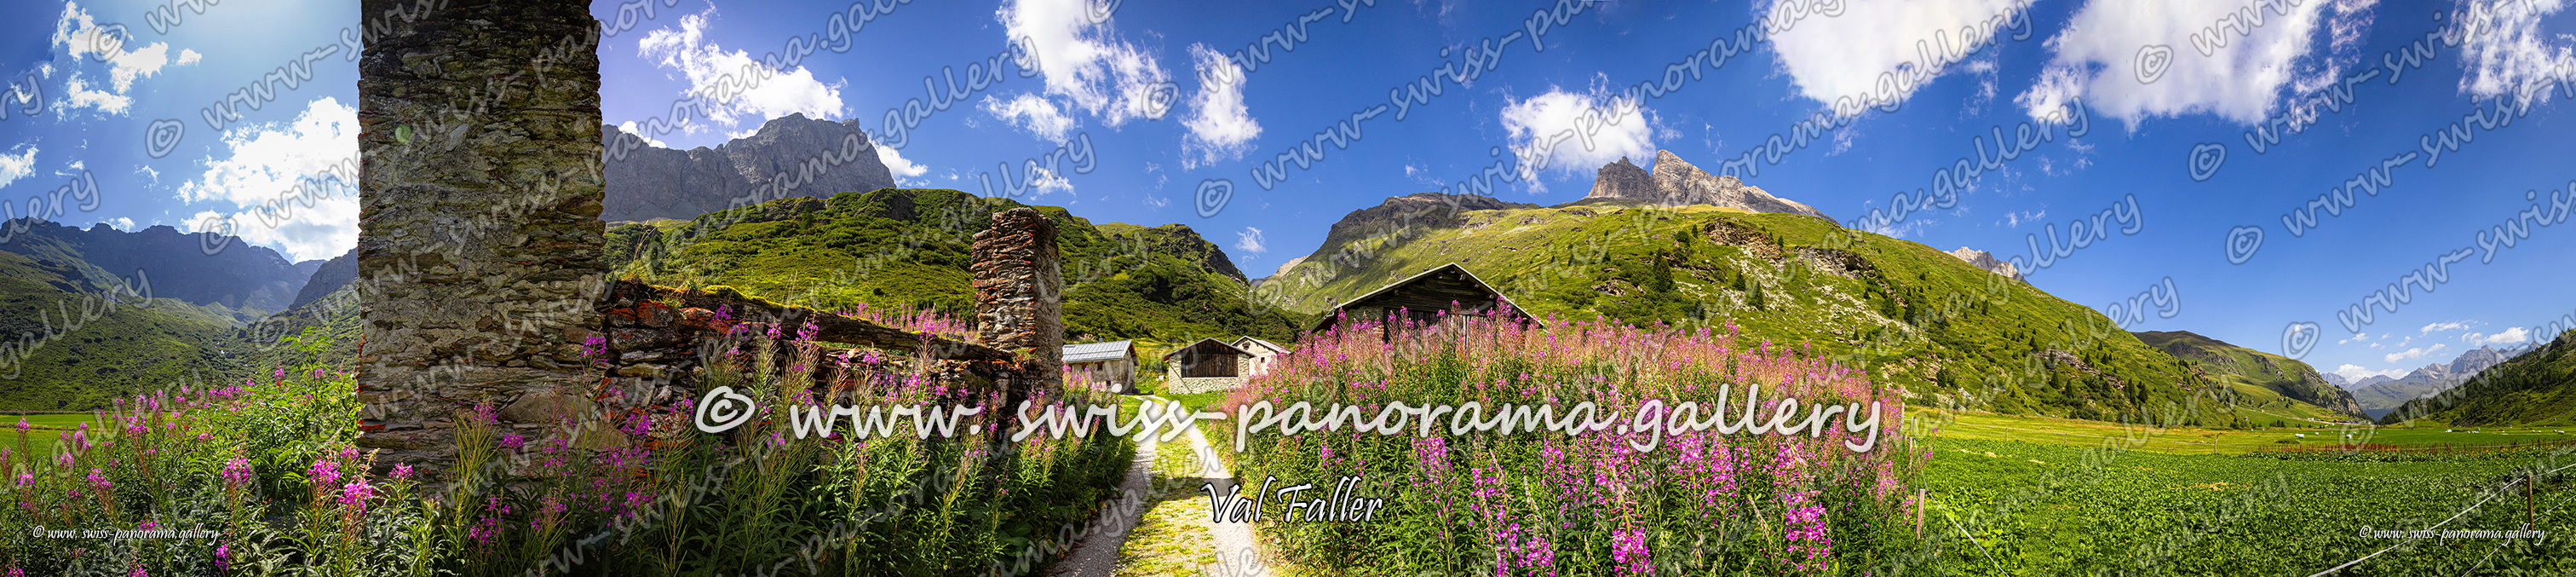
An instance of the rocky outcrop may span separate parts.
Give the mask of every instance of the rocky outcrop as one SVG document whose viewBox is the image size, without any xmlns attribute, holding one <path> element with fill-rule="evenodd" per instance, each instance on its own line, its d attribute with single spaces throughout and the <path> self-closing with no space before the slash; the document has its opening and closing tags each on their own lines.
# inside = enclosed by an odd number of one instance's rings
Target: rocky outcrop
<svg viewBox="0 0 2576 577">
<path fill-rule="evenodd" d="M 297 294 L 294 301 L 288 308 L 299 308 L 316 301 L 346 285 L 357 277 L 358 271 L 356 259 L 356 252 L 353 248 L 350 252 L 326 261 L 319 261 L 318 266 L 314 267 L 307 280 Z"/>
<path fill-rule="evenodd" d="M 684 151 L 652 146 L 612 125 L 600 128 L 607 151 L 604 156 L 607 193 L 601 219 L 612 222 L 691 218 L 729 208 L 795 196 L 826 198 L 843 191 L 869 192 L 897 184 L 856 119 L 837 122 L 807 118 L 800 113 L 768 121 L 753 135 L 710 148 L 700 147 Z"/>
<path fill-rule="evenodd" d="M 1819 210 L 1797 202 L 1779 198 L 1730 176 L 1713 176 L 1666 150 L 1658 150 L 1651 172 L 1637 166 L 1624 157 L 1599 169 L 1593 188 L 1584 198 L 1561 206 L 1606 201 L 1632 201 L 1667 207 L 1691 205 L 1708 205 L 1734 208 L 1760 213 L 1785 213 L 1831 219 Z"/>
<path fill-rule="evenodd" d="M 2023 274 L 2009 261 L 1998 260 L 1985 251 L 1971 249 L 1964 246 L 1948 253 L 1975 266 L 2018 281 L 2027 282 Z"/>
</svg>

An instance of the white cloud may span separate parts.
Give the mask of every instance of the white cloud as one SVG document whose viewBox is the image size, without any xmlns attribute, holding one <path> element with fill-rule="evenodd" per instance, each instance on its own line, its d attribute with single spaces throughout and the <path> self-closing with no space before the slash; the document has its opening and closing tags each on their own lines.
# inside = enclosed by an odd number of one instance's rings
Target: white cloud
<svg viewBox="0 0 2576 577">
<path fill-rule="evenodd" d="M 2289 0 L 2092 0 L 2076 12 L 2063 30 L 2046 42 L 2054 54 L 2038 81 L 2015 99 L 2034 118 L 2058 118 L 2069 99 L 2081 96 L 2089 109 L 2123 120 L 2133 131 L 2144 118 L 2204 113 L 2247 125 L 2260 122 L 2292 91 L 2312 90 L 2338 78 L 2342 69 L 2357 62 L 2358 40 L 2370 25 L 2370 0 L 2312 0 L 2294 5 Z M 2328 53 L 2311 54 L 2320 30 L 2329 32 Z M 2251 29 L 2222 24 L 2231 14 L 2249 25 L 2258 17 L 2262 24 Z M 2165 56 L 2160 74 L 2151 63 L 2150 53 L 2161 51 Z"/>
<path fill-rule="evenodd" d="M 4 186 L 33 174 L 35 166 L 35 158 L 38 148 L 32 145 L 22 145 L 25 149 L 13 156 L 9 154 L 0 153 L 0 186 Z"/>
<path fill-rule="evenodd" d="M 2350 337 L 2337 341 L 2337 344 L 2344 344 L 2359 341 L 2367 341 L 2372 338 L 2368 333 L 2358 333 Z"/>
<path fill-rule="evenodd" d="M 2035 212 L 2029 211 L 2007 212 L 2007 227 L 2017 227 L 2021 224 L 2027 222 L 2038 222 L 2046 216 L 2046 210 L 2042 210 Z"/>
<path fill-rule="evenodd" d="M 2520 93 L 2527 89 L 2547 88 L 2549 82 L 2576 82 L 2576 54 L 2571 54 L 2571 45 L 2576 45 L 2576 39 L 2564 34 L 2553 35 L 2542 29 L 2542 19 L 2563 10 L 2567 4 L 2565 0 L 2461 0 L 2453 15 L 2468 17 L 2450 19 L 2455 23 L 2466 22 L 2470 24 L 2459 54 L 2467 71 L 2458 83 L 2461 91 L 2481 98 Z"/>
<path fill-rule="evenodd" d="M 1830 4 L 1841 6 L 1840 14 L 1813 13 L 1824 3 L 1801 0 L 1773 1 L 1765 17 L 1767 21 L 1790 23 L 1789 29 L 1770 36 L 1780 69 L 1791 76 L 1801 96 L 1830 105 L 1847 96 L 1861 102 L 1864 95 L 1877 95 L 1883 74 L 1931 80 L 1958 64 L 1939 61 L 1962 56 L 1954 53 L 1994 38 L 1999 31 L 2007 41 L 2013 33 L 2008 26 L 1996 26 L 1996 20 L 2027 8 L 2030 0 L 1841 0 Z M 1907 82 L 1897 82 L 1889 90 L 1904 90 Z M 1941 66 L 1939 70 L 1917 71 L 1916 67 Z M 1911 91 L 1889 95 L 1902 101 Z M 1926 82 L 1913 82 L 1911 88 L 1919 90 Z M 1940 54 L 1946 44 L 1954 54 Z"/>
<path fill-rule="evenodd" d="M 2349 381 L 2356 382 L 2372 376 L 2386 376 L 2392 378 L 2400 377 L 2408 372 L 2404 370 L 2369 371 L 2358 365 L 2344 364 L 2332 372 L 2344 377 Z"/>
<path fill-rule="evenodd" d="M 887 146 L 873 146 L 879 160 L 887 167 L 899 186 L 914 187 L 928 186 L 928 180 L 918 178 L 927 173 L 929 168 L 902 158 L 899 151 Z M 952 172 L 948 177 L 952 180 L 956 180 L 957 176 Z"/>
<path fill-rule="evenodd" d="M 154 184 L 158 184 L 160 175 L 160 171 L 147 165 L 138 165 L 136 172 L 137 175 L 146 176 L 149 181 Z"/>
<path fill-rule="evenodd" d="M 1008 100 L 999 99 L 993 96 L 985 96 L 978 105 L 979 109 L 1002 120 L 1015 127 L 1051 141 L 1062 142 L 1066 140 L 1066 133 L 1077 126 L 1077 121 L 1063 114 L 1055 103 L 1035 94 L 1021 93 Z"/>
<path fill-rule="evenodd" d="M 2528 341 L 2530 336 L 2527 330 L 2522 327 L 2512 327 L 2490 335 L 2478 332 L 2469 332 L 2461 337 L 2462 341 L 2470 345 L 2508 345 Z"/>
<path fill-rule="evenodd" d="M 1184 137 L 1184 169 L 1213 163 L 1221 159 L 1235 159 L 1251 148 L 1251 141 L 1262 133 L 1262 128 L 1256 120 L 1250 117 L 1243 99 L 1243 86 L 1248 80 L 1241 67 L 1220 53 L 1200 44 L 1192 44 L 1189 49 L 1198 73 L 1199 91 L 1192 101 L 1193 115 L 1183 122 L 1189 133 Z"/>
<path fill-rule="evenodd" d="M 108 90 L 94 90 L 82 76 L 77 65 L 68 72 L 64 104 L 68 108 L 89 107 L 104 113 L 121 115 L 129 111 L 132 100 L 127 94 L 136 79 L 152 77 L 170 63 L 168 43 L 157 42 L 127 51 L 126 43 L 135 39 L 129 30 L 119 24 L 99 25 L 94 18 L 74 2 L 66 2 L 50 39 L 52 48 L 61 50 L 71 62 L 104 62 L 108 68 Z M 178 65 L 195 64 L 203 57 L 192 50 L 182 49 Z"/>
<path fill-rule="evenodd" d="M 1262 230 L 1254 227 L 1247 227 L 1238 233 L 1238 242 L 1233 245 L 1236 249 L 1253 254 L 1259 254 L 1266 253 L 1266 246 Z"/>
<path fill-rule="evenodd" d="M 129 232 L 134 232 L 136 229 L 135 223 L 129 218 L 125 217 L 119 217 L 103 222 L 118 230 Z"/>
<path fill-rule="evenodd" d="M 679 29 L 662 28 L 650 31 L 638 43 L 639 56 L 659 59 L 657 65 L 682 72 L 690 82 L 689 94 L 701 96 L 706 117 L 727 127 L 740 126 L 747 117 L 755 129 L 759 123 L 798 112 L 817 119 L 839 119 L 844 105 L 839 93 L 846 81 L 826 85 L 815 78 L 809 69 L 801 67 L 784 70 L 770 68 L 754 55 L 742 50 L 727 51 L 704 38 L 715 10 L 712 4 L 706 11 L 681 17 Z M 705 129 L 693 123 L 684 130 L 693 133 Z"/>
<path fill-rule="evenodd" d="M 310 101 L 305 110 L 289 123 L 245 124 L 226 131 L 221 139 L 230 150 L 230 157 L 218 159 L 211 156 L 202 161 L 207 168 L 201 176 L 178 187 L 176 197 L 185 203 L 212 202 L 220 206 L 199 212 L 183 224 L 193 230 L 210 229 L 223 233 L 222 225 L 206 226 L 207 218 L 232 217 L 231 233 L 251 243 L 277 248 L 291 261 L 334 257 L 355 246 L 358 230 L 358 205 L 354 180 L 359 127 L 355 109 L 328 96 Z M 311 180 L 336 174 L 346 186 L 329 186 L 330 180 Z M 261 208 L 277 202 L 282 214 L 269 214 Z M 307 187 L 303 197 L 292 196 L 299 185 Z M 297 200 L 279 201 L 281 194 Z M 310 207 L 302 199 L 313 199 Z"/>
<path fill-rule="evenodd" d="M 1061 192 L 1068 193 L 1073 192 L 1075 188 L 1069 180 L 1062 177 L 1051 169 L 1045 168 L 1037 168 L 1036 172 L 1029 185 L 1033 191 L 1032 196 Z"/>
<path fill-rule="evenodd" d="M 2450 322 L 2439 322 L 2428 324 L 2420 329 L 2419 335 L 2423 335 L 2438 331 L 2442 331 L 2461 330 L 2469 328 L 2479 323 L 2476 321 L 2454 321 Z"/>
<path fill-rule="evenodd" d="M 631 120 L 617 125 L 620 131 L 626 134 L 635 136 L 645 143 L 657 148 L 671 148 L 667 143 L 642 134 L 637 122 Z"/>
<path fill-rule="evenodd" d="M 1075 108 L 1100 117 L 1103 124 L 1114 128 L 1134 118 L 1159 119 L 1167 112 L 1173 96 L 1168 76 L 1154 56 L 1117 38 L 1107 14 L 1094 14 L 1095 4 L 1092 0 L 1015 0 L 998 9 L 997 16 L 1011 42 L 1024 42 L 1038 60 L 1048 95 L 1070 98 Z"/>
<path fill-rule="evenodd" d="M 2422 358 L 2427 355 L 2443 350 L 2447 345 L 2438 343 L 2428 347 L 2412 348 L 2402 352 L 2388 354 L 2383 358 L 2387 362 L 2395 362 L 2402 359 L 2411 359 Z"/>
<path fill-rule="evenodd" d="M 1545 93 L 1505 105 L 1499 118 L 1520 157 L 1521 176 L 1534 192 L 1546 190 L 1535 181 L 1538 171 L 1546 170 L 1587 175 L 1620 158 L 1652 159 L 1656 151 L 1652 111 L 1631 99 L 1621 99 L 1608 91 L 1606 77 L 1598 77 L 1590 93 L 1569 93 L 1553 86 Z"/>
</svg>

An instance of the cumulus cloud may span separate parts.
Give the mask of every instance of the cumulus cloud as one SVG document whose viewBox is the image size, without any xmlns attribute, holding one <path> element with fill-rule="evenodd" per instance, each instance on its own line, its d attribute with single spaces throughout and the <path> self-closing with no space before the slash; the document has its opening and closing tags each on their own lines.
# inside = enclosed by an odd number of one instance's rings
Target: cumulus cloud
<svg viewBox="0 0 2576 577">
<path fill-rule="evenodd" d="M 2462 336 L 2461 340 L 2470 345 L 2508 345 L 2528 341 L 2531 337 L 2524 327 L 2513 327 L 2491 334 L 2476 332 L 2470 332 Z"/>
<path fill-rule="evenodd" d="M 1260 135 L 1262 128 L 1256 119 L 1250 117 L 1243 99 L 1243 86 L 1248 79 L 1241 67 L 1220 53 L 1201 44 L 1193 44 L 1189 47 L 1199 80 L 1199 91 L 1191 100 L 1193 114 L 1182 123 L 1189 130 L 1184 139 L 1184 169 L 1213 163 L 1221 159 L 1235 159 L 1251 148 L 1251 141 Z"/>
<path fill-rule="evenodd" d="M 839 119 L 844 105 L 839 93 L 847 81 L 826 84 L 816 79 L 810 70 L 803 67 L 781 70 L 772 68 L 745 50 L 727 51 L 704 37 L 716 9 L 711 5 L 706 11 L 681 17 L 678 29 L 662 28 L 650 31 L 638 43 L 639 56 L 658 59 L 657 66 L 682 72 L 691 84 L 686 94 L 702 97 L 702 108 L 709 119 L 726 127 L 740 126 L 746 118 L 755 126 L 764 121 L 797 113 L 819 119 Z M 693 133 L 709 128 L 691 123 L 684 130 Z"/>
<path fill-rule="evenodd" d="M 984 97 L 978 105 L 979 109 L 1017 128 L 1050 141 L 1062 142 L 1066 140 L 1066 133 L 1078 125 L 1077 121 L 1063 114 L 1057 105 L 1046 98 L 1034 94 L 1022 93 L 1006 100 L 990 96 Z"/>
<path fill-rule="evenodd" d="M 2405 351 L 2389 354 L 2384 357 L 2385 362 L 2395 362 L 2402 359 L 2414 359 L 2421 358 L 2445 349 L 2447 345 L 2438 343 L 2428 347 L 2411 348 Z"/>
<path fill-rule="evenodd" d="M 1151 54 L 1118 38 L 1110 23 L 1109 13 L 1094 11 L 1103 7 L 1090 0 L 1015 0 L 1001 7 L 996 14 L 1010 41 L 1021 43 L 1035 55 L 1044 80 L 1046 94 L 1070 99 L 1074 108 L 1099 117 L 1104 125 L 1115 127 L 1135 118 L 1160 119 L 1168 110 L 1174 95 L 1168 74 Z M 1104 5 L 1114 11 L 1115 2 Z"/>
<path fill-rule="evenodd" d="M 1849 96 L 1856 101 L 1879 94 L 1881 77 L 1932 79 L 1951 71 L 1966 48 L 1990 41 L 2000 32 L 2007 40 L 2014 34 L 2010 26 L 1996 23 L 2029 7 L 2029 0 L 1841 0 L 1831 4 L 1841 6 L 1841 13 L 1817 13 L 1824 3 L 1801 0 L 1773 1 L 1764 17 L 1767 22 L 1788 24 L 1788 29 L 1770 36 L 1779 67 L 1792 78 L 1800 95 L 1829 105 Z M 1899 102 L 1926 83 L 1899 81 L 1888 88 Z"/>
<path fill-rule="evenodd" d="M 2345 364 L 2331 372 L 2345 377 L 2348 381 L 2357 382 L 2365 378 L 2376 376 L 2384 376 L 2392 378 L 2400 377 L 2409 371 L 2402 370 L 2371 371 L 2357 365 Z"/>
<path fill-rule="evenodd" d="M 881 163 L 886 166 L 899 185 L 909 187 L 920 187 L 927 186 L 929 182 L 921 177 L 928 172 L 929 168 L 903 158 L 898 150 L 885 146 L 873 146 Z M 956 180 L 957 176 L 953 173 L 948 176 L 952 180 Z"/>
<path fill-rule="evenodd" d="M 640 139 L 645 143 L 657 148 L 671 148 L 668 144 L 664 142 L 643 134 L 636 121 L 631 120 L 618 124 L 618 129 L 625 134 L 632 135 Z"/>
<path fill-rule="evenodd" d="M 134 232 L 136 228 L 134 221 L 126 217 L 119 217 L 103 222 L 117 230 L 128 232 Z"/>
<path fill-rule="evenodd" d="M 1634 100 L 1619 98 L 1608 90 L 1606 77 L 1600 77 L 1588 93 L 1567 92 L 1553 86 L 1545 93 L 1507 104 L 1500 112 L 1500 119 L 1519 157 L 1521 177 L 1535 193 L 1546 189 L 1536 181 L 1538 171 L 1589 174 L 1621 157 L 1652 159 L 1656 150 L 1653 111 Z"/>
<path fill-rule="evenodd" d="M 13 154 L 0 153 L 0 186 L 4 186 L 33 174 L 35 166 L 35 158 L 38 148 L 32 145 L 21 145 L 24 151 Z"/>
<path fill-rule="evenodd" d="M 281 123 L 241 125 L 226 131 L 221 139 L 230 152 L 228 157 L 203 159 L 204 173 L 179 187 L 175 196 L 184 203 L 215 202 L 214 208 L 197 212 L 185 224 L 193 232 L 211 231 L 236 235 L 251 243 L 279 249 L 292 261 L 335 257 L 355 246 L 358 232 L 358 205 L 355 185 L 358 124 L 355 109 L 328 96 L 311 101 L 295 119 Z M 283 195 L 293 199 L 276 203 L 281 210 L 273 214 L 264 209 Z M 344 186 L 333 186 L 327 177 L 337 174 Z M 292 193 L 304 185 L 301 197 Z"/>
<path fill-rule="evenodd" d="M 2461 330 L 2469 328 L 2477 323 L 2474 321 L 2452 321 L 2448 322 L 2439 322 L 2428 324 L 2420 329 L 2419 335 L 2425 335 L 2432 332 L 2441 331 Z"/>
<path fill-rule="evenodd" d="M 1236 249 L 1253 254 L 1261 254 L 1267 251 L 1262 230 L 1254 227 L 1247 227 L 1238 233 L 1238 242 L 1233 245 Z"/>
<path fill-rule="evenodd" d="M 2122 119 L 2133 131 L 2144 118 L 2204 113 L 2247 125 L 2260 122 L 2293 92 L 2322 88 L 2359 60 L 2355 52 L 2370 23 L 2373 0 L 2313 0 L 2301 3 L 2279 0 L 2092 0 L 2076 11 L 2065 28 L 2046 42 L 2053 55 L 2034 85 L 2014 99 L 2033 118 L 2061 118 L 2070 99 L 2083 97 L 2088 109 Z M 2327 52 L 2314 54 L 2319 32 L 2327 32 Z"/>
<path fill-rule="evenodd" d="M 2576 54 L 2571 54 L 2571 46 L 2576 46 L 2576 37 L 2543 31 L 2542 20 L 2565 9 L 2566 0 L 2461 0 L 2454 14 L 2468 17 L 2451 19 L 2453 23 L 2467 22 L 2460 57 L 2466 70 L 2458 85 L 2462 92 L 2483 98 L 2509 94 L 2518 95 L 2530 90 L 2548 88 L 2550 82 L 2576 82 Z"/>
<path fill-rule="evenodd" d="M 80 65 L 71 65 L 65 84 L 63 104 L 66 108 L 91 108 L 105 114 L 122 115 L 129 111 L 133 99 L 127 95 L 136 79 L 152 77 L 171 63 L 168 43 L 157 42 L 127 50 L 127 44 L 136 38 L 122 24 L 101 25 L 75 2 L 66 2 L 50 39 L 51 47 L 62 52 L 70 62 L 104 63 L 107 67 L 108 83 L 105 90 L 96 89 L 82 74 Z M 177 64 L 187 65 L 197 63 L 203 56 L 191 50 L 182 49 Z"/>
</svg>

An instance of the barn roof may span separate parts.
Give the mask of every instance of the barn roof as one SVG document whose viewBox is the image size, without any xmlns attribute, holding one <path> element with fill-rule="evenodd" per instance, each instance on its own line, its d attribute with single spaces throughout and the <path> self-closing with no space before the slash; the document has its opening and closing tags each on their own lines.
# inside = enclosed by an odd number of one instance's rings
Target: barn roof
<svg viewBox="0 0 2576 577">
<path fill-rule="evenodd" d="M 1197 348 L 1203 345 L 1213 345 L 1239 355 L 1249 354 L 1241 348 L 1229 343 L 1213 338 L 1204 338 L 1189 344 L 1177 347 L 1161 356 L 1167 359 L 1177 354 Z"/>
<path fill-rule="evenodd" d="M 1263 346 L 1280 353 L 1288 352 L 1288 348 L 1273 342 L 1250 336 L 1241 336 L 1233 343 L 1239 348 L 1245 349 L 1248 353 L 1255 345 Z"/>
<path fill-rule="evenodd" d="M 1121 340 L 1119 341 L 1073 344 L 1063 345 L 1061 350 L 1062 362 L 1066 364 L 1107 361 L 1126 358 L 1132 350 L 1132 340 Z"/>
<path fill-rule="evenodd" d="M 1388 284 L 1374 291 L 1336 304 L 1317 323 L 1313 330 L 1322 330 L 1336 323 L 1336 317 L 1347 308 L 1374 300 L 1387 300 L 1389 308 L 1406 307 L 1418 310 L 1444 310 L 1454 301 L 1465 306 L 1498 298 L 1508 305 L 1513 300 L 1456 262 L 1450 262 Z M 1462 276 L 1474 292 L 1481 292 L 1481 295 L 1452 292 L 1422 291 L 1424 294 L 1410 294 L 1408 287 L 1437 279 L 1450 271 Z"/>
</svg>

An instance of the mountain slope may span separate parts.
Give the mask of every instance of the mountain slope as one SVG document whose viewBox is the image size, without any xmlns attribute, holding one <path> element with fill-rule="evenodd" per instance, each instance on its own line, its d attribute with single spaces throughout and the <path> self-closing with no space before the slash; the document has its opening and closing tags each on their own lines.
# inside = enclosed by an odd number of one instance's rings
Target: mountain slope
<svg viewBox="0 0 2576 577">
<path fill-rule="evenodd" d="M 227 311 L 160 297 L 153 288 L 167 283 L 156 278 L 150 284 L 134 278 L 95 281 L 96 269 L 65 257 L 36 258 L 12 250 L 0 252 L 0 333 L 19 337 L 0 343 L 0 410 L 92 410 L 108 407 L 109 400 L 180 383 L 203 387 L 208 379 L 231 374 L 233 364 L 218 343 L 232 327 Z M 33 252 L 53 252 L 62 246 L 15 246 Z M 31 240 L 20 236 L 12 246 Z"/>
<path fill-rule="evenodd" d="M 748 216 L 728 225 L 716 214 L 685 222 L 668 220 L 620 225 L 609 232 L 608 260 L 611 266 L 649 281 L 669 285 L 730 285 L 753 295 L 820 308 L 930 308 L 963 318 L 972 309 L 970 235 L 988 227 L 991 213 L 1026 206 L 1007 199 L 984 198 L 953 190 L 884 189 L 866 193 L 846 192 L 828 199 L 790 198 L 746 208 Z M 1069 340 L 1144 338 L 1168 342 L 1246 334 L 1279 341 L 1291 336 L 1303 317 L 1247 301 L 1249 283 L 1221 249 L 1182 224 L 1149 227 L 1120 223 L 1094 225 L 1060 207 L 1034 206 L 1057 226 L 1067 288 L 1063 307 Z"/>
<path fill-rule="evenodd" d="M 1640 203 L 1662 207 L 1705 205 L 1740 209 L 1753 212 L 1794 214 L 1831 219 L 1823 213 L 1807 205 L 1774 196 L 1759 188 L 1745 184 L 1733 176 L 1713 176 L 1666 150 L 1657 150 L 1651 171 L 1637 166 L 1624 157 L 1597 170 L 1595 185 L 1584 198 L 1557 207 L 1602 203 Z"/>
<path fill-rule="evenodd" d="M 85 263 L 90 266 L 78 275 L 100 286 L 113 285 L 116 278 L 132 278 L 139 268 L 154 285 L 153 295 L 199 305 L 222 307 L 236 313 L 235 322 L 254 320 L 270 311 L 287 309 L 308 277 L 270 248 L 251 245 L 235 237 L 205 238 L 201 235 L 181 233 L 169 226 L 156 226 L 130 233 L 99 224 L 85 230 L 44 221 L 23 219 L 2 224 L 13 229 L 0 251 L 32 258 Z"/>
<path fill-rule="evenodd" d="M 1900 385 L 1932 404 L 2107 419 L 2200 396 L 2203 408 L 2234 390 L 2193 374 L 2181 361 L 2140 341 L 2097 313 L 1920 244 L 1849 230 L 1821 218 L 1707 206 L 1656 207 L 1592 204 L 1552 208 L 1503 208 L 1417 216 L 1412 226 L 1371 228 L 1372 235 L 1339 235 L 1262 285 L 1264 296 L 1312 313 L 1433 266 L 1456 261 L 1535 314 L 1689 326 L 1737 325 L 1754 338 L 1815 347 L 1864 367 L 1880 382 Z M 2213 410 L 2201 422 L 2233 425 L 2240 415 Z"/>
<path fill-rule="evenodd" d="M 2482 427 L 2510 425 L 2576 425 L 2576 330 L 2570 330 L 2536 349 L 2485 368 L 2443 394 L 2406 401 L 2380 420 L 2385 425 L 2421 418 L 2452 425 Z"/>
<path fill-rule="evenodd" d="M 2140 340 L 2187 362 L 2222 383 L 2240 384 L 2261 389 L 2314 408 L 2320 407 L 2346 415 L 2332 420 L 2363 416 L 2363 408 L 2356 403 L 2351 393 L 2335 387 L 2310 366 L 2297 360 L 2236 346 L 2186 331 L 2163 332 L 2149 331 L 2136 334 Z M 2295 410 L 2299 407 L 2286 405 L 2277 408 Z"/>
</svg>

